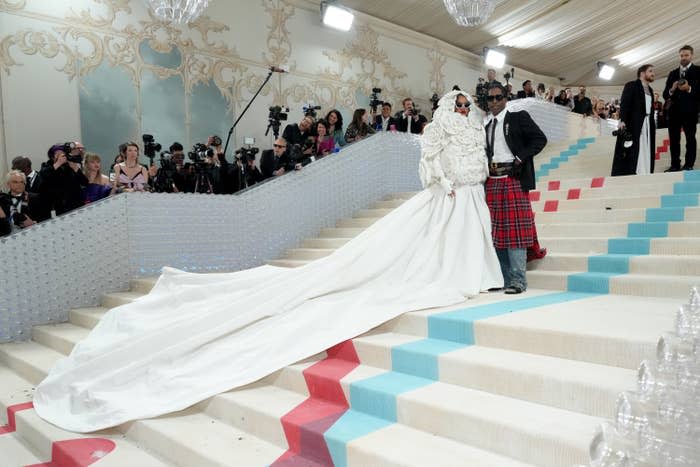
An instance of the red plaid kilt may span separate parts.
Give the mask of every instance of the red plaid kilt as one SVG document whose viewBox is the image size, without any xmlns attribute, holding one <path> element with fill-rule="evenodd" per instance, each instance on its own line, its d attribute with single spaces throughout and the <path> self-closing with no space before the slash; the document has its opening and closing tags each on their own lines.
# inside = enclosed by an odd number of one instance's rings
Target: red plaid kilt
<svg viewBox="0 0 700 467">
<path fill-rule="evenodd" d="M 528 195 L 523 192 L 519 181 L 511 177 L 503 177 L 501 178 L 488 178 L 485 185 L 486 189 L 486 201 L 490 211 L 492 227 L 492 235 L 495 248 L 529 248 L 533 243 L 535 238 L 534 219 Z"/>
</svg>

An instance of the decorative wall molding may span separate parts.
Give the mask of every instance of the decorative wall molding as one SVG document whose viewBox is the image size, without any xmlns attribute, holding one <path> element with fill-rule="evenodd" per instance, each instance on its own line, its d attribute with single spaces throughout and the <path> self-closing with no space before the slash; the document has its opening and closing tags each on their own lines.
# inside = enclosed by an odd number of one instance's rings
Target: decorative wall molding
<svg viewBox="0 0 700 467">
<path fill-rule="evenodd" d="M 431 64 L 430 87 L 433 92 L 442 95 L 445 91 L 445 80 L 444 67 L 448 59 L 441 53 L 440 43 L 435 42 L 433 48 L 426 52 Z"/>
</svg>

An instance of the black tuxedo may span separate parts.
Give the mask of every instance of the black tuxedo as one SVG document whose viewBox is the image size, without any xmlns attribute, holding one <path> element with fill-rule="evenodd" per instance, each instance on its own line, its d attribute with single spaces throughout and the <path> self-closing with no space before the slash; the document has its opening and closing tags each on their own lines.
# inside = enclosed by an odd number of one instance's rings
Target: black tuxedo
<svg viewBox="0 0 700 467">
<path fill-rule="evenodd" d="M 522 189 L 525 192 L 535 188 L 535 175 L 533 159 L 547 144 L 546 136 L 526 111 L 508 112 L 502 111 L 499 115 L 495 116 L 499 121 L 505 117 L 502 127 L 500 125 L 496 128 L 503 128 L 506 143 L 513 155 L 519 158 L 522 162 L 519 178 Z M 492 122 L 489 122 L 486 126 L 487 155 L 490 163 L 493 156 L 493 150 L 490 146 L 489 133 Z"/>
<path fill-rule="evenodd" d="M 18 207 L 18 211 L 27 216 L 36 222 L 41 221 L 42 213 L 41 206 L 39 202 L 39 196 L 33 193 L 25 192 L 18 204 L 22 204 Z M 11 234 L 13 221 L 10 216 L 12 211 L 12 207 L 13 201 L 11 195 L 6 193 L 0 193 L 0 206 L 6 218 L 0 219 L 0 236 Z"/>
<path fill-rule="evenodd" d="M 671 95 L 670 90 L 673 84 L 681 78 L 680 67 L 671 71 L 667 78 L 663 94 L 664 99 L 671 104 L 667 111 L 668 119 L 668 127 L 670 143 L 671 161 L 671 167 L 678 170 L 681 166 L 680 159 L 680 133 L 682 128 L 686 138 L 686 150 L 684 167 L 692 168 L 695 162 L 697 149 L 696 140 L 696 133 L 700 93 L 700 68 L 691 63 L 687 69 L 684 76 L 691 88 L 690 92 L 684 92 L 677 90 Z"/>
<path fill-rule="evenodd" d="M 31 180 L 29 176 L 25 177 L 27 182 L 26 184 L 25 191 L 32 193 L 40 193 L 40 186 L 42 181 L 40 173 L 37 171 L 33 171 Z"/>
<path fill-rule="evenodd" d="M 636 174 L 637 163 L 639 155 L 642 127 L 647 114 L 645 94 L 642 82 L 639 79 L 626 83 L 621 96 L 620 107 L 620 121 L 625 123 L 627 129 L 633 136 L 633 146 L 624 149 L 624 139 L 621 135 L 617 138 L 611 174 L 613 176 Z M 654 172 L 655 126 L 652 107 L 650 114 L 650 139 L 649 143 L 651 164 L 650 171 Z M 651 97 L 653 92 L 650 87 Z"/>
<path fill-rule="evenodd" d="M 382 124 L 383 120 L 381 114 L 374 117 L 374 122 L 373 126 L 376 131 L 384 131 Z M 392 116 L 390 116 L 387 126 L 386 131 L 390 131 L 391 125 L 395 125 L 395 127 L 398 131 L 399 125 L 399 121 Z"/>
</svg>

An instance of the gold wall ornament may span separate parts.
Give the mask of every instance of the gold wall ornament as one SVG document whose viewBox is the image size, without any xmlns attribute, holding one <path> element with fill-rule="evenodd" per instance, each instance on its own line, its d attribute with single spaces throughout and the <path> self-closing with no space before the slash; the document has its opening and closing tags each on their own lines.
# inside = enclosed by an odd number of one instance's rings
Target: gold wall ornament
<svg viewBox="0 0 700 467">
<path fill-rule="evenodd" d="M 0 0 L 0 10 L 5 11 L 16 11 L 24 9 L 26 5 L 26 0 L 19 0 L 15 1 L 7 0 Z"/>
<path fill-rule="evenodd" d="M 445 93 L 445 78 L 444 67 L 448 58 L 442 54 L 438 43 L 436 42 L 433 48 L 427 51 L 427 55 L 431 65 L 430 84 L 431 90 L 441 96 Z"/>
<path fill-rule="evenodd" d="M 295 7 L 282 0 L 262 0 L 262 4 L 265 10 L 269 15 L 271 20 L 271 24 L 267 26 L 268 30 L 267 43 L 268 52 L 262 54 L 263 60 L 267 65 L 274 66 L 287 65 L 290 72 L 296 69 L 296 62 L 289 62 L 292 51 L 292 43 L 287 25 L 287 20 L 295 14 Z"/>
<path fill-rule="evenodd" d="M 198 31 L 207 50 L 219 55 L 228 55 L 239 56 L 235 48 L 230 48 L 225 44 L 223 42 L 215 43 L 209 39 L 209 33 L 219 33 L 231 30 L 226 24 L 212 20 L 209 16 L 203 15 L 198 18 L 194 21 L 189 23 L 189 29 Z"/>
<path fill-rule="evenodd" d="M 79 25 L 86 25 L 95 28 L 104 28 L 112 26 L 116 18 L 117 12 L 123 12 L 130 15 L 132 12 L 129 2 L 131 0 L 92 0 L 97 3 L 105 6 L 106 12 L 106 16 L 94 16 L 89 8 L 78 13 L 71 8 L 71 15 L 68 15 L 66 19 Z"/>
<path fill-rule="evenodd" d="M 15 61 L 10 52 L 11 47 L 16 47 L 21 52 L 26 55 L 34 55 L 39 54 L 46 58 L 54 58 L 58 55 L 61 48 L 56 37 L 48 33 L 29 30 L 22 30 L 13 35 L 8 36 L 0 41 L 0 69 L 9 75 L 11 67 L 16 66 L 22 66 L 19 62 Z"/>
</svg>

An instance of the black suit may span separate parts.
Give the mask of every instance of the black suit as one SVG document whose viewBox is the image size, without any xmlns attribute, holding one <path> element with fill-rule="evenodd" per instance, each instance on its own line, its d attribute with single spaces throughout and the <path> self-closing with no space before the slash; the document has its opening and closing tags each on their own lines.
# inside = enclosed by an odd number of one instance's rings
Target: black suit
<svg viewBox="0 0 700 467">
<path fill-rule="evenodd" d="M 283 132 L 282 136 L 288 144 L 290 146 L 296 144 L 303 144 L 312 133 L 309 131 L 303 133 L 300 129 L 298 124 L 294 123 L 286 126 Z"/>
<path fill-rule="evenodd" d="M 381 115 L 377 115 L 374 119 L 374 129 L 377 131 L 384 131 L 382 123 L 383 123 L 383 119 Z M 386 131 L 390 131 L 392 124 L 398 130 L 399 126 L 399 122 L 391 115 L 388 120 Z"/>
<path fill-rule="evenodd" d="M 32 175 L 34 176 L 30 179 L 27 175 L 27 181 L 25 189 L 27 192 L 34 193 L 39 193 L 42 180 L 39 171 L 33 171 Z"/>
<path fill-rule="evenodd" d="M 50 217 L 51 210 L 55 210 L 56 214 L 59 215 L 85 205 L 84 189 L 88 184 L 88 180 L 81 170 L 74 171 L 67 162 L 57 169 L 54 169 L 53 162 L 49 161 L 43 164 L 40 173 L 43 180 L 40 189 L 41 200 L 44 208 L 41 221 Z"/>
<path fill-rule="evenodd" d="M 519 178 L 522 190 L 526 192 L 535 188 L 535 175 L 533 159 L 547 144 L 547 138 L 543 132 L 526 111 L 520 111 L 518 112 L 507 112 L 502 126 L 506 143 L 513 155 L 519 158 L 522 162 Z M 488 135 L 490 135 L 491 121 L 486 125 L 487 145 L 487 153 L 490 163 L 493 156 L 493 152 L 490 143 Z M 496 118 L 500 120 L 504 116 L 502 111 Z"/>
<path fill-rule="evenodd" d="M 424 116 L 419 114 L 417 120 L 412 117 L 410 132 L 414 134 L 418 134 L 422 133 L 423 126 L 427 123 L 427 118 Z M 398 121 L 397 130 L 401 132 L 408 132 L 408 119 L 402 112 L 395 117 Z"/>
<path fill-rule="evenodd" d="M 523 90 L 521 90 L 517 92 L 517 96 L 516 99 L 531 98 L 537 97 L 536 96 L 534 92 L 532 92 L 528 94 Z"/>
<path fill-rule="evenodd" d="M 18 204 L 17 210 L 23 214 L 36 222 L 40 221 L 42 215 L 41 206 L 39 202 L 39 195 L 32 193 L 25 192 Z M 13 202 L 11 195 L 6 193 L 0 193 L 0 207 L 6 217 L 0 219 L 0 236 L 9 235 L 12 230 L 13 219 L 11 219 L 12 206 Z"/>
<path fill-rule="evenodd" d="M 668 111 L 668 129 L 670 142 L 671 162 L 671 167 L 675 169 L 681 169 L 680 156 L 680 133 L 682 128 L 686 138 L 685 168 L 692 168 L 695 162 L 697 149 L 696 140 L 696 129 L 697 125 L 700 91 L 700 68 L 691 63 L 687 69 L 684 76 L 691 88 L 690 92 L 684 92 L 677 89 L 671 95 L 670 90 L 673 83 L 681 79 L 680 67 L 673 70 L 668 76 L 663 94 L 664 99 L 671 102 Z"/>
<path fill-rule="evenodd" d="M 273 172 L 274 172 L 281 168 L 284 168 L 286 172 L 293 170 L 295 165 L 286 150 L 280 157 L 275 157 L 273 150 L 268 149 L 263 151 L 261 154 L 260 163 L 260 170 L 264 178 L 270 178 L 274 176 Z"/>
<path fill-rule="evenodd" d="M 616 143 L 611 175 L 615 176 L 636 174 L 640 145 L 640 137 L 647 112 L 644 88 L 642 82 L 639 79 L 626 83 L 621 96 L 620 107 L 620 121 L 625 123 L 627 129 L 632 135 L 633 146 L 624 149 L 624 138 L 618 136 Z M 650 136 L 649 147 L 651 152 L 650 157 L 651 161 L 650 172 L 654 172 L 655 126 L 653 115 L 650 115 Z M 653 96 L 653 91 L 650 87 L 651 96 Z"/>
</svg>

